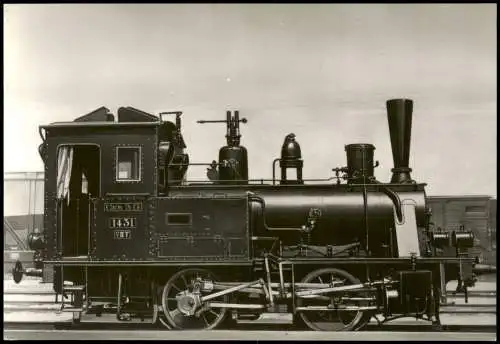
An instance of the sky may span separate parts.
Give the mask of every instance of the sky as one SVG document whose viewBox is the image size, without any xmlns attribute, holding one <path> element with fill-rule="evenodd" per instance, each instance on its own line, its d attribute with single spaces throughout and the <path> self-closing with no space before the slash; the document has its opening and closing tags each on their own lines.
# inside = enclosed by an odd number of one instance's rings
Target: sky
<svg viewBox="0 0 500 344">
<path fill-rule="evenodd" d="M 301 146 L 304 162 L 304 178 L 327 178 L 333 175 L 331 168 L 346 165 L 344 145 L 352 143 L 371 143 L 375 145 L 375 159 L 381 162 L 374 172 L 379 181 L 389 181 L 393 165 L 385 103 L 390 98 L 409 98 L 414 100 L 414 108 L 410 163 L 413 179 L 427 184 L 428 195 L 496 195 L 496 110 L 497 66 L 496 4 L 309 4 L 216 4 L 148 4 L 17 4 L 4 6 L 4 171 L 42 171 L 44 167 L 36 149 L 41 142 L 37 126 L 57 121 L 70 121 L 104 105 L 115 113 L 120 106 L 131 106 L 153 114 L 176 110 L 183 111 L 184 136 L 192 162 L 209 162 L 217 158 L 219 148 L 225 144 L 225 125 L 195 123 L 200 119 L 225 119 L 225 110 L 238 110 L 249 122 L 242 125 L 242 144 L 249 150 L 249 178 L 271 178 L 272 160 L 278 156 L 285 136 L 293 132 Z M 206 179 L 204 167 L 190 167 L 188 179 Z"/>
</svg>

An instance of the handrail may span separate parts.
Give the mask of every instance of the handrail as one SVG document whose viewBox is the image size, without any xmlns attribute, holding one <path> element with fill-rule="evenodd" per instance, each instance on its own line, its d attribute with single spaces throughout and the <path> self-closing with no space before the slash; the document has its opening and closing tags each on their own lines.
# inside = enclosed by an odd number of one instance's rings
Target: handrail
<svg viewBox="0 0 500 344">
<path fill-rule="evenodd" d="M 260 178 L 262 179 L 248 179 L 226 180 L 222 180 L 222 179 L 214 181 L 202 180 L 169 180 L 169 182 L 173 182 L 178 183 L 182 182 L 184 186 L 188 183 L 206 184 L 208 185 L 215 184 L 219 182 L 248 182 L 246 183 L 253 182 L 273 182 L 273 180 L 273 179 L 266 179 Z M 336 178 L 334 177 L 329 177 L 331 178 L 317 179 L 305 179 L 302 181 L 307 182 L 305 181 L 312 182 L 326 182 L 331 181 Z M 304 184 L 287 184 L 287 186 L 294 185 L 304 186 Z M 274 179 L 274 181 L 276 181 L 276 179 Z M 260 184 L 256 184 L 254 185 L 258 185 Z M 356 185 L 360 185 L 362 184 L 358 184 Z"/>
<path fill-rule="evenodd" d="M 249 201 L 259 203 L 261 206 L 262 223 L 266 231 L 289 231 L 304 232 L 304 228 L 300 227 L 270 227 L 267 225 L 265 211 L 266 213 L 266 208 L 265 201 L 263 198 L 253 194 L 249 194 L 248 197 Z"/>
<path fill-rule="evenodd" d="M 243 185 L 250 186 L 255 186 L 264 185 L 272 187 L 299 187 L 301 188 L 322 185 L 336 186 L 341 185 L 348 188 L 372 187 L 375 186 L 381 187 L 381 190 L 390 186 L 392 187 L 397 186 L 411 186 L 415 187 L 420 186 L 426 186 L 426 183 L 418 184 L 407 184 L 385 183 L 373 183 L 339 184 L 334 183 L 324 184 L 288 184 L 284 185 L 280 184 L 272 184 L 273 179 L 241 179 L 237 180 L 218 180 L 214 181 L 200 180 L 170 180 L 169 183 L 168 188 L 188 187 L 205 186 L 219 187 L 223 186 L 226 187 L 239 188 Z M 324 182 L 326 183 L 336 179 L 335 177 L 324 179 L 304 179 L 303 182 Z M 226 182 L 230 183 L 232 184 L 219 184 Z M 269 182 L 269 184 L 264 184 L 264 182 Z"/>
<path fill-rule="evenodd" d="M 385 185 L 375 180 L 374 179 L 375 185 L 380 185 L 381 187 L 382 192 L 383 192 L 390 198 L 394 205 L 396 210 L 396 213 L 398 221 L 399 222 L 401 223 L 403 219 L 402 208 L 401 200 L 399 196 L 392 190 Z"/>
<path fill-rule="evenodd" d="M 272 180 L 274 186 L 275 184 L 275 179 L 276 181 L 275 174 L 275 170 L 276 162 L 281 161 L 281 158 L 277 158 L 273 160 L 272 167 L 272 177 L 273 175 Z"/>
</svg>

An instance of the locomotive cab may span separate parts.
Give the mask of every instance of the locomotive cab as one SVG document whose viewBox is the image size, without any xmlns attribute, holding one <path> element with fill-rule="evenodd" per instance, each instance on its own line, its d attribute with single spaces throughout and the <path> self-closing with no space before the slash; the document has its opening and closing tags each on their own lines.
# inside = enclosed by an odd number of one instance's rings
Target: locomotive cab
<svg viewBox="0 0 500 344">
<path fill-rule="evenodd" d="M 186 162 L 187 156 L 183 150 L 185 146 L 177 126 L 170 121 L 162 121 L 157 117 L 130 107 L 119 107 L 117 122 L 108 109 L 103 107 L 71 122 L 59 122 L 40 127 L 43 143 L 40 151 L 45 167 L 45 255 L 47 260 L 107 258 L 143 257 L 148 250 L 147 232 L 136 229 L 147 225 L 147 203 L 149 198 L 157 196 L 171 179 L 183 179 L 188 165 L 175 166 L 176 162 Z"/>
</svg>

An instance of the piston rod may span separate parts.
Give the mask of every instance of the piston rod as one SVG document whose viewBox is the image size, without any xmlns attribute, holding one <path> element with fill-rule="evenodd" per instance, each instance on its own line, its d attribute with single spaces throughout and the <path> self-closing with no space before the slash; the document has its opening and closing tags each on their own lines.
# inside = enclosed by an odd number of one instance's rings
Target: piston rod
<svg viewBox="0 0 500 344">
<path fill-rule="evenodd" d="M 374 310 L 378 309 L 377 306 L 363 306 L 359 307 L 355 306 L 342 307 L 338 308 L 331 307 L 315 306 L 307 306 L 305 307 L 297 307 L 296 310 L 299 311 L 357 311 Z"/>
<path fill-rule="evenodd" d="M 362 288 L 365 286 L 362 284 L 354 284 L 356 285 L 351 285 L 338 287 L 319 289 L 313 290 L 309 290 L 296 292 L 296 296 L 300 297 L 301 296 L 313 295 L 327 293 L 344 291 L 349 290 L 353 290 Z"/>
</svg>

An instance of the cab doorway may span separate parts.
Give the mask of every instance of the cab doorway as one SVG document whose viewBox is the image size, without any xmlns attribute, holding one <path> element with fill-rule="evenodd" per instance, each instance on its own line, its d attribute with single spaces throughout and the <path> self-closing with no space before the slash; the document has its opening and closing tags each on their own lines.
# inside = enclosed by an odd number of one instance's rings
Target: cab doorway
<svg viewBox="0 0 500 344">
<path fill-rule="evenodd" d="M 90 247 L 90 228 L 93 208 L 92 199 L 100 197 L 100 168 L 101 164 L 100 149 L 99 145 L 81 144 L 74 145 L 62 145 L 57 148 L 57 217 L 59 238 L 58 239 L 58 249 L 64 257 L 88 256 Z"/>
</svg>

